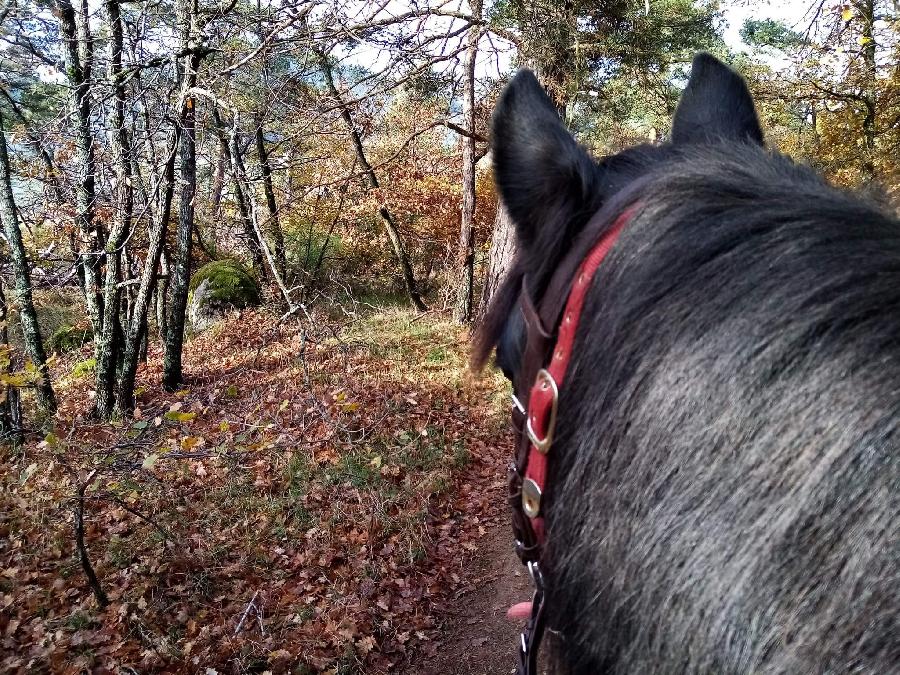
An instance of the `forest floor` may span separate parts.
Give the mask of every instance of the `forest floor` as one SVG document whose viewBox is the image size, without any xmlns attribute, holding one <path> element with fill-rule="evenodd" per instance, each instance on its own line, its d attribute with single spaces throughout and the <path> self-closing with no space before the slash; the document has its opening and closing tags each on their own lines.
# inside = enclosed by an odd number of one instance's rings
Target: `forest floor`
<svg viewBox="0 0 900 675">
<path fill-rule="evenodd" d="M 434 673 L 475 675 L 511 672 L 517 631 L 504 617 L 506 607 L 528 596 L 524 574 L 512 555 L 505 504 L 505 468 L 512 445 L 506 422 L 503 378 L 490 372 L 478 377 L 467 370 L 468 335 L 442 316 L 389 308 L 336 316 L 324 313 L 283 323 L 264 311 L 245 312 L 189 339 L 184 354 L 185 388 L 168 394 L 160 386 L 161 355 L 155 343 L 139 374 L 138 405 L 134 419 L 103 425 L 84 417 L 91 399 L 90 346 L 57 360 L 52 368 L 62 408 L 19 447 L 0 450 L 0 672 L 117 673 Z M 89 586 L 77 547 L 77 514 L 84 516 L 84 548 L 98 578 L 95 593 Z"/>
</svg>

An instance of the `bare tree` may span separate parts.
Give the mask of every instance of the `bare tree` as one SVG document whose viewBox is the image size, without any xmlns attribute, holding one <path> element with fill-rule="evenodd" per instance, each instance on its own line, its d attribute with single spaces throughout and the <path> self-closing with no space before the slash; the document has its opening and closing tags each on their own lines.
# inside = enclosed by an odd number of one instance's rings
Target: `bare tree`
<svg viewBox="0 0 900 675">
<path fill-rule="evenodd" d="M 178 0 L 176 8 L 181 50 L 189 53 L 184 57 L 181 76 L 182 90 L 179 120 L 181 126 L 180 141 L 180 192 L 176 255 L 170 278 L 170 298 L 164 359 L 163 386 L 169 390 L 175 390 L 183 381 L 182 358 L 189 282 L 191 274 L 191 252 L 192 232 L 194 228 L 195 200 L 197 182 L 196 167 L 196 100 L 192 91 L 197 82 L 197 73 L 201 57 L 199 52 L 191 51 L 198 19 L 196 0 Z"/>
<path fill-rule="evenodd" d="M 31 279 L 28 260 L 21 232 L 12 186 L 10 165 L 5 136 L 3 117 L 0 113 L 0 215 L 14 270 L 16 296 L 19 306 L 20 323 L 26 352 L 37 370 L 39 378 L 37 385 L 38 399 L 42 407 L 52 412 L 56 410 L 56 399 L 50 380 L 41 333 L 33 300 Z"/>
<path fill-rule="evenodd" d="M 121 79 L 122 68 L 123 32 L 119 0 L 109 0 L 105 3 L 109 35 L 108 76 L 113 89 L 112 146 L 115 168 L 117 198 L 113 225 L 105 244 L 105 275 L 103 293 L 103 307 L 101 331 L 95 334 L 95 348 L 96 360 L 95 375 L 96 387 L 95 414 L 101 418 L 106 419 L 113 413 L 116 365 L 122 350 L 122 328 L 120 318 L 120 269 L 124 242 L 131 226 L 133 203 L 132 163 L 130 145 L 125 123 L 126 91 Z"/>
<path fill-rule="evenodd" d="M 63 42 L 66 72 L 71 92 L 71 113 L 75 127 L 75 144 L 77 149 L 76 222 L 78 236 L 77 245 L 77 268 L 84 294 L 86 305 L 95 335 L 102 334 L 102 298 L 99 291 L 99 270 L 101 250 L 100 242 L 102 233 L 95 223 L 96 185 L 96 167 L 93 138 L 91 130 L 91 82 L 93 63 L 93 41 L 89 25 L 87 2 L 82 0 L 81 10 L 77 15 L 70 0 L 55 0 Z"/>
<path fill-rule="evenodd" d="M 122 366 L 116 391 L 116 412 L 121 415 L 134 408 L 134 385 L 141 345 L 147 342 L 147 321 L 155 288 L 158 298 L 164 298 L 165 287 L 157 281 L 157 270 L 164 247 L 164 241 L 173 200 L 176 152 L 179 145 L 180 128 L 176 126 L 171 135 L 170 150 L 163 169 L 161 183 L 158 187 L 159 195 L 156 219 L 149 235 L 148 247 L 140 279 L 140 283 L 133 305 L 131 318 L 127 328 Z M 159 316 L 164 317 L 165 313 L 161 312 Z M 160 325 L 161 332 L 166 330 Z"/>
<path fill-rule="evenodd" d="M 284 237 L 278 215 L 278 207 L 273 186 L 272 171 L 268 150 L 266 148 L 265 135 L 262 115 L 256 119 L 254 136 L 258 160 L 260 165 L 268 215 L 266 226 L 262 228 L 263 231 L 268 230 L 272 232 L 274 243 L 274 256 L 276 263 L 276 268 L 281 278 L 285 277 L 287 268 L 285 244 Z"/>
<path fill-rule="evenodd" d="M 213 130 L 219 140 L 220 153 L 229 166 L 233 178 L 234 196 L 238 209 L 245 239 L 251 256 L 253 270 L 260 279 L 265 279 L 267 275 L 264 263 L 261 243 L 254 228 L 250 206 L 249 202 L 251 198 L 249 186 L 242 181 L 235 172 L 235 165 L 242 165 L 241 148 L 237 138 L 232 139 L 231 135 L 222 118 L 217 106 L 213 106 L 212 111 Z"/>
<path fill-rule="evenodd" d="M 324 51 L 317 51 L 318 62 L 320 66 L 329 90 L 339 110 L 353 144 L 357 160 L 371 189 L 379 189 L 380 185 L 376 173 L 367 159 L 360 134 L 354 123 L 349 106 L 343 98 L 334 81 L 333 69 Z M 387 206 L 382 204 L 379 211 L 402 273 L 407 294 L 415 307 L 421 311 L 427 310 L 418 289 L 409 257 L 404 246 L 394 218 Z"/>
<path fill-rule="evenodd" d="M 463 109 L 464 125 L 468 134 L 462 137 L 462 175 L 463 189 L 461 209 L 461 223 L 458 258 L 460 277 L 457 281 L 457 294 L 454 312 L 454 317 L 458 323 L 468 323 L 472 320 L 473 308 L 475 247 L 474 236 L 474 226 L 476 203 L 476 185 L 475 98 L 475 68 L 481 29 L 479 25 L 473 25 L 469 29 L 463 63 Z M 482 11 L 482 0 L 472 0 L 471 7 L 473 16 L 480 18 Z"/>
</svg>

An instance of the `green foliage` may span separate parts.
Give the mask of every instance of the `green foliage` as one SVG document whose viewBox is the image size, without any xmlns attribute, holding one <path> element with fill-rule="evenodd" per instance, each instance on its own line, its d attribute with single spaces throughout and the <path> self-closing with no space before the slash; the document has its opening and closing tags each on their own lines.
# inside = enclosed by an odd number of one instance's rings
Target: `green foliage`
<svg viewBox="0 0 900 675">
<path fill-rule="evenodd" d="M 72 376 L 77 378 L 82 377 L 94 372 L 96 365 L 96 359 L 91 358 L 79 362 L 75 364 L 72 370 Z"/>
<path fill-rule="evenodd" d="M 586 16 L 580 24 L 582 46 L 577 52 L 574 93 L 567 110 L 567 122 L 580 139 L 602 154 L 618 151 L 633 144 L 655 140 L 666 135 L 680 94 L 678 83 L 685 83 L 691 59 L 697 51 L 704 50 L 722 56 L 727 49 L 719 33 L 720 14 L 716 3 L 685 0 L 664 0 L 652 4 L 652 11 L 646 12 L 643 3 L 615 3 L 582 8 Z"/>
<path fill-rule="evenodd" d="M 740 31 L 740 37 L 746 44 L 756 47 L 769 47 L 784 51 L 802 46 L 805 42 L 804 37 L 799 33 L 791 29 L 781 22 L 771 19 L 747 19 Z"/>
<path fill-rule="evenodd" d="M 289 266 L 293 269 L 312 275 L 330 267 L 329 260 L 343 253 L 343 247 L 340 237 L 335 233 L 329 234 L 327 230 L 313 224 L 302 223 L 300 218 L 289 218 L 284 224 L 285 247 Z M 320 269 L 316 269 L 321 256 L 322 262 Z"/>
<path fill-rule="evenodd" d="M 47 341 L 47 351 L 63 354 L 73 351 L 92 341 L 94 336 L 91 328 L 78 327 L 69 325 L 63 325 L 54 332 Z"/>
<path fill-rule="evenodd" d="M 200 268 L 191 278 L 189 288 L 192 293 L 205 281 L 209 282 L 209 300 L 227 303 L 241 308 L 258 304 L 260 300 L 260 290 L 258 282 L 252 273 L 238 261 L 228 259 L 209 263 Z"/>
</svg>

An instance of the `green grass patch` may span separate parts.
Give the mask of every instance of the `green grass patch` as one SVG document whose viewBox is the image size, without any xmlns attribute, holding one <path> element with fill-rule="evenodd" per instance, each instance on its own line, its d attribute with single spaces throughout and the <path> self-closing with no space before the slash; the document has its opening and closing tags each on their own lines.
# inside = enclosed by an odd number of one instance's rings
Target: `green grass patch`
<svg viewBox="0 0 900 675">
<path fill-rule="evenodd" d="M 90 358 L 76 363 L 72 368 L 71 375 L 76 378 L 84 377 L 94 372 L 96 367 L 96 358 Z"/>
<path fill-rule="evenodd" d="M 93 624 L 93 620 L 87 613 L 80 611 L 75 611 L 66 619 L 66 627 L 73 632 L 76 631 L 85 629 L 89 627 Z"/>
<path fill-rule="evenodd" d="M 353 451 L 343 455 L 337 465 L 326 470 L 326 481 L 330 484 L 348 483 L 357 488 L 371 487 L 381 481 L 380 464 L 375 458 L 377 456 L 361 451 Z"/>
</svg>

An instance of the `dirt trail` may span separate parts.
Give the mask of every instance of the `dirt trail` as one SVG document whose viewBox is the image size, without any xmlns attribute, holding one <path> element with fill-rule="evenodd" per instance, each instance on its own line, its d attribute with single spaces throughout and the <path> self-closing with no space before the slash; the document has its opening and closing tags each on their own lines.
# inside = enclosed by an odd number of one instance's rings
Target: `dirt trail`
<svg viewBox="0 0 900 675">
<path fill-rule="evenodd" d="M 510 526 L 495 525 L 479 540 L 477 553 L 466 567 L 466 573 L 471 580 L 472 588 L 458 597 L 443 617 L 441 643 L 432 655 L 410 665 L 405 675 L 505 675 L 515 672 L 515 653 L 520 627 L 505 618 L 506 609 L 517 602 L 530 599 L 530 587 L 526 571 L 512 551 Z"/>
</svg>

